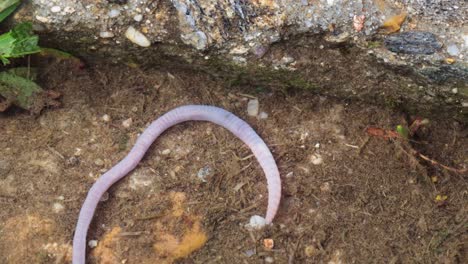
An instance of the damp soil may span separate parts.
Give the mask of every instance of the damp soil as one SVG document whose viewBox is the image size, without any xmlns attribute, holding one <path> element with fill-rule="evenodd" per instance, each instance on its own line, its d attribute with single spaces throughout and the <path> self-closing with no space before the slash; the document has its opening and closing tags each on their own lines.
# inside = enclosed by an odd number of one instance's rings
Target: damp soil
<svg viewBox="0 0 468 264">
<path fill-rule="evenodd" d="M 205 104 L 218 106 L 230 111 L 248 122 L 268 144 L 278 164 L 283 185 L 281 206 L 272 225 L 260 231 L 252 231 L 245 228 L 251 216 L 265 214 L 267 199 L 266 180 L 257 162 L 243 143 L 223 128 L 207 122 L 189 122 L 172 127 L 156 141 L 135 170 L 111 188 L 99 206 L 87 237 L 97 241 L 97 247 L 87 249 L 88 263 L 463 263 L 467 259 L 468 196 L 466 174 L 451 172 L 417 158 L 410 158 L 397 142 L 368 136 L 364 130 L 371 125 L 391 130 L 410 119 L 405 113 L 361 103 L 346 102 L 302 91 L 270 90 L 247 85 L 227 88 L 222 81 L 198 72 L 135 68 L 122 65 L 96 65 L 78 71 L 62 62 L 45 67 L 39 83 L 46 89 L 52 89 L 62 94 L 62 107 L 44 110 L 37 116 L 13 107 L 0 116 L 0 263 L 69 263 L 73 233 L 80 207 L 93 182 L 126 155 L 139 135 L 150 122 L 175 107 L 187 104 Z M 434 120 L 428 117 L 431 121 L 410 144 L 419 152 L 448 166 L 462 168 L 467 164 L 467 128 L 453 120 Z M 247 102 L 253 98 L 259 99 L 260 110 L 269 115 L 264 119 L 247 116 Z M 275 241 L 272 249 L 264 247 L 265 238 Z"/>
</svg>

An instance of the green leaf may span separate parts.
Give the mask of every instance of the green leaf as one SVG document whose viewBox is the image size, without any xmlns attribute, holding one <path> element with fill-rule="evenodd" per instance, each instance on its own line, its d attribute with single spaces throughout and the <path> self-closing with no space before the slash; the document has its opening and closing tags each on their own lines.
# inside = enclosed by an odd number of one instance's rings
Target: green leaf
<svg viewBox="0 0 468 264">
<path fill-rule="evenodd" d="M 404 127 L 406 126 L 401 125 L 397 125 L 396 130 L 397 132 L 402 138 L 409 139 L 409 132 L 408 128 Z"/>
<path fill-rule="evenodd" d="M 1 22 L 12 13 L 14 12 L 16 8 L 20 5 L 20 1 L 18 0 L 8 0 L 0 3 L 0 22 Z"/>
<path fill-rule="evenodd" d="M 33 105 L 34 101 L 38 95 L 42 93 L 42 88 L 34 82 L 30 80 L 17 75 L 12 74 L 8 72 L 0 72 L 0 95 L 4 97 L 9 101 L 18 106 L 24 109 L 30 109 Z"/>
<path fill-rule="evenodd" d="M 27 22 L 16 25 L 10 32 L 0 35 L 0 59 L 5 65 L 9 62 L 8 58 L 17 58 L 26 55 L 35 53 L 40 52 L 40 47 L 36 44 L 38 44 L 38 36 L 32 34 L 32 23 Z"/>
</svg>

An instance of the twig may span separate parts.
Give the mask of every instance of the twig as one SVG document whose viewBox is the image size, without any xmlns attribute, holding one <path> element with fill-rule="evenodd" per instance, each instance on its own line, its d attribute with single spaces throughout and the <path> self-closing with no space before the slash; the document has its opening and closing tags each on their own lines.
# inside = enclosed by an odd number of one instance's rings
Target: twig
<svg viewBox="0 0 468 264">
<path fill-rule="evenodd" d="M 454 168 L 444 165 L 439 162 L 432 159 L 418 152 L 416 153 L 423 159 L 431 163 L 432 165 L 436 165 L 441 167 L 445 169 L 453 172 L 462 174 L 467 172 L 468 170 L 468 169 L 458 169 Z"/>
</svg>

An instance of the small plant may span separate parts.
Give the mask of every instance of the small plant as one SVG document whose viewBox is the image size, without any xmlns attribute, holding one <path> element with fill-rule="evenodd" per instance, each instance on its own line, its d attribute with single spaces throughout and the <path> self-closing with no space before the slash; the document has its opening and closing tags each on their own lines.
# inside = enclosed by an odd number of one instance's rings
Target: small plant
<svg viewBox="0 0 468 264">
<path fill-rule="evenodd" d="M 53 101 L 59 95 L 55 93 L 45 92 L 35 81 L 36 75 L 36 69 L 28 67 L 11 68 L 0 72 L 0 96 L 4 98 L 2 102 L 0 98 L 0 112 L 4 111 L 12 105 L 28 110 L 33 113 L 39 113 L 45 105 L 57 105 L 57 102 Z M 33 33 L 32 24 L 28 22 L 19 23 L 9 31 L 0 35 L 0 59 L 4 66 L 9 64 L 11 59 L 23 57 L 30 54 L 41 52 L 42 50 L 38 45 L 38 36 Z M 0 23 L 7 17 L 12 14 L 17 7 L 21 4 L 21 0 L 2 0 L 0 3 Z"/>
</svg>

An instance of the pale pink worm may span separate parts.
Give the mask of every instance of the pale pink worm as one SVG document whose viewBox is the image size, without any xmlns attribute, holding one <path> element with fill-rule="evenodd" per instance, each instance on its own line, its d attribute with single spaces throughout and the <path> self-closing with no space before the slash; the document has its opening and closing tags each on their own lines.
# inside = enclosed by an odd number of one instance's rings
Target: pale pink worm
<svg viewBox="0 0 468 264">
<path fill-rule="evenodd" d="M 281 196 L 281 182 L 279 172 L 275 161 L 268 147 L 252 128 L 247 123 L 226 110 L 217 107 L 200 105 L 189 105 L 176 108 L 166 113 L 151 124 L 141 135 L 138 139 L 128 155 L 116 165 L 98 179 L 93 185 L 89 191 L 80 212 L 73 240 L 73 264 L 84 264 L 86 257 L 86 240 L 87 232 L 97 206 L 103 194 L 116 182 L 125 176 L 134 169 L 143 157 L 150 146 L 157 138 L 161 134 L 167 129 L 172 126 L 185 121 L 209 121 L 224 127 L 230 131 L 248 145 L 260 164 L 267 178 L 268 192 L 268 202 L 267 211 L 265 219 L 267 224 L 271 223 L 277 212 Z"/>
</svg>

